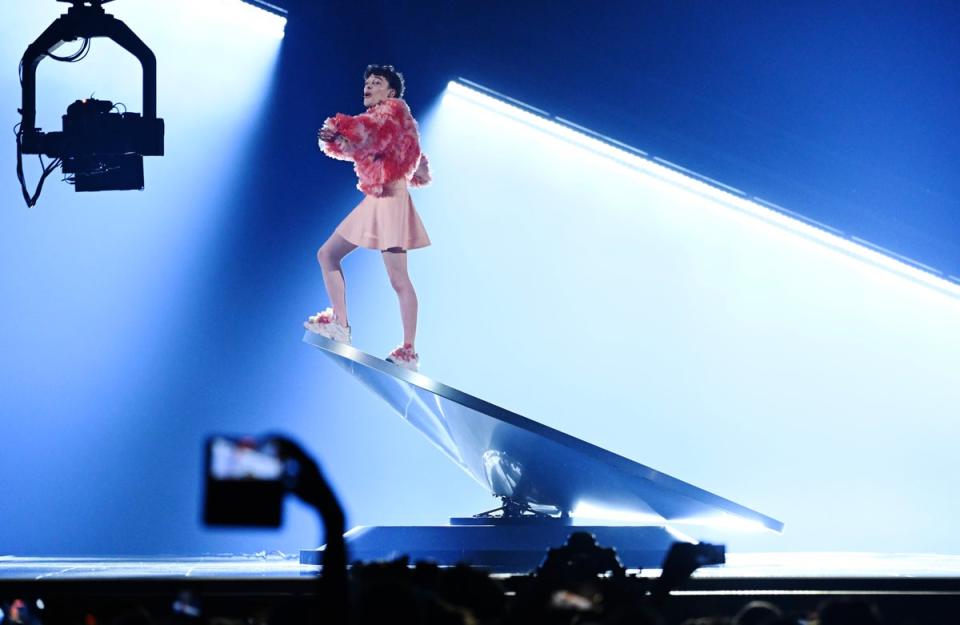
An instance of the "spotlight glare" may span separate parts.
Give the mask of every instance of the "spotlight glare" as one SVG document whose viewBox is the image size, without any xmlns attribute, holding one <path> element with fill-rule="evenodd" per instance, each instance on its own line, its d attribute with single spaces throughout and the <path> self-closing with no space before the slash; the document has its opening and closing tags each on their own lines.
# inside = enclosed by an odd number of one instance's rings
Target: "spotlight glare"
<svg viewBox="0 0 960 625">
<path fill-rule="evenodd" d="M 605 508 L 586 501 L 580 501 L 574 507 L 571 513 L 572 518 L 600 520 L 617 523 L 652 525 L 664 525 L 664 518 L 657 514 L 634 511 Z"/>
<path fill-rule="evenodd" d="M 771 530 L 762 524 L 752 520 L 725 513 L 722 514 L 710 516 L 671 520 L 671 523 L 682 525 L 690 525 L 707 527 L 737 532 L 754 533 Z"/>
<path fill-rule="evenodd" d="M 694 544 L 699 542 L 698 540 L 682 532 L 675 528 L 670 525 L 665 525 L 664 529 L 670 534 L 679 542 L 694 543 Z"/>
</svg>

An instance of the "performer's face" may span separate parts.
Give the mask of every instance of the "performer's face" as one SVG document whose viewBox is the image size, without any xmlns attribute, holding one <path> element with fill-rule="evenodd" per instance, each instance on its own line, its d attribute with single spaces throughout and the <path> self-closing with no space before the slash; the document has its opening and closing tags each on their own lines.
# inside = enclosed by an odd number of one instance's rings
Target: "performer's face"
<svg viewBox="0 0 960 625">
<path fill-rule="evenodd" d="M 384 77 L 372 74 L 365 80 L 363 102 L 365 107 L 369 108 L 378 104 L 390 97 L 395 96 L 395 91 L 390 87 L 388 82 Z"/>
</svg>

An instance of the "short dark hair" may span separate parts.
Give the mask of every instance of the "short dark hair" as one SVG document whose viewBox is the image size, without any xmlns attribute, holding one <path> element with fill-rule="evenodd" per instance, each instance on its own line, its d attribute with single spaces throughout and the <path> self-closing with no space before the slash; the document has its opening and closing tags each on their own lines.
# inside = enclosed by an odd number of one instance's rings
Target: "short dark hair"
<svg viewBox="0 0 960 625">
<path fill-rule="evenodd" d="M 390 88 L 394 89 L 397 98 L 404 96 L 405 84 L 402 73 L 398 72 L 392 65 L 368 65 L 364 73 L 364 80 L 367 80 L 372 74 L 383 78 L 387 81 Z"/>
</svg>

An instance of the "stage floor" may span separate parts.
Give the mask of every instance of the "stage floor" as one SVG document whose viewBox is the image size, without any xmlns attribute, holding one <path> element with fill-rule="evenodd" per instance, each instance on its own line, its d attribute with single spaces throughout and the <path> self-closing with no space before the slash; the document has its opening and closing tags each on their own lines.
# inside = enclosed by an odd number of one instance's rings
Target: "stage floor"
<svg viewBox="0 0 960 625">
<path fill-rule="evenodd" d="M 187 557 L 120 557 L 112 558 L 90 557 L 32 557 L 0 556 L 0 581 L 159 579 L 294 579 L 313 578 L 320 567 L 300 564 L 298 554 L 271 553 L 242 555 L 211 555 Z M 854 579 L 935 579 L 960 581 L 960 555 L 820 552 L 799 553 L 729 553 L 726 565 L 702 568 L 694 574 L 693 580 Z M 629 571 L 644 577 L 658 577 L 660 570 Z"/>
</svg>

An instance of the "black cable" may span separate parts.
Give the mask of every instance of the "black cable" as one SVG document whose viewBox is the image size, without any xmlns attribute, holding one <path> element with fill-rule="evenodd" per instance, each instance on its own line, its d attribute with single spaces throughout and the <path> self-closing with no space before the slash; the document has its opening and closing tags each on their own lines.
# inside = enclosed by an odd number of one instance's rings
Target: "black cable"
<svg viewBox="0 0 960 625">
<path fill-rule="evenodd" d="M 24 175 L 22 141 L 23 133 L 22 122 L 14 127 L 17 147 L 17 174 L 21 187 L 22 194 L 28 207 L 35 206 L 42 190 L 43 185 L 47 177 L 63 163 L 62 158 L 56 158 L 48 164 L 44 162 L 42 154 L 37 154 L 43 172 L 40 178 L 35 192 L 31 195 L 28 191 Z M 80 48 L 71 54 L 63 56 L 59 56 L 48 51 L 44 54 L 55 61 L 72 63 L 81 61 L 89 54 L 91 47 L 91 41 L 90 37 L 85 37 Z M 22 57 L 19 66 L 19 79 L 22 89 L 23 85 L 24 62 Z M 71 184 L 75 184 L 75 176 L 64 175 L 64 180 Z"/>
<path fill-rule="evenodd" d="M 85 59 L 92 47 L 91 40 L 90 38 L 84 38 L 84 42 L 78 50 L 72 54 L 61 57 L 56 55 L 49 51 L 45 53 L 45 55 L 57 61 L 64 62 L 78 62 Z M 23 59 L 21 59 L 19 66 L 19 80 L 22 88 L 23 82 Z"/>
<path fill-rule="evenodd" d="M 43 173 L 40 178 L 35 193 L 31 196 L 27 188 L 23 169 L 22 148 L 22 138 L 23 132 L 21 124 L 18 123 L 14 128 L 17 146 L 17 173 L 24 199 L 28 207 L 32 207 L 36 205 L 44 183 L 47 177 L 57 168 L 62 164 L 62 159 L 58 158 L 54 159 L 49 165 L 43 163 L 42 155 L 38 155 L 43 169 Z"/>
<path fill-rule="evenodd" d="M 92 47 L 91 39 L 87 38 L 85 44 L 85 50 L 79 58 L 72 62 L 79 62 L 87 57 Z"/>
<path fill-rule="evenodd" d="M 54 60 L 64 62 L 77 62 L 83 59 L 89 52 L 91 46 L 90 43 L 90 38 L 84 38 L 83 44 L 81 46 L 77 51 L 69 55 L 62 56 L 58 56 L 49 51 L 45 54 Z"/>
</svg>

